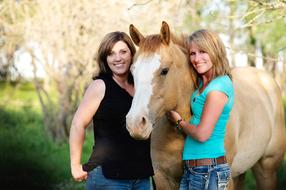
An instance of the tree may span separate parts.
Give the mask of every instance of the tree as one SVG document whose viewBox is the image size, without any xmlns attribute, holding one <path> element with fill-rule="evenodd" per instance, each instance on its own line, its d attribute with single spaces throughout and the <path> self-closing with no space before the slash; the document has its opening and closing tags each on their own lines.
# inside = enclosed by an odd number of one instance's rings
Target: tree
<svg viewBox="0 0 286 190">
<path fill-rule="evenodd" d="M 0 44 L 0 52 L 1 56 L 0 63 L 0 80 L 9 81 L 14 80 L 18 80 L 20 74 L 17 69 L 14 63 L 14 53 L 24 42 L 24 23 L 25 19 L 33 14 L 34 10 L 34 2 L 28 0 L 14 1 L 8 0 L 4 0 L 0 2 Z"/>
<path fill-rule="evenodd" d="M 225 1 L 209 1 L 205 0 L 200 2 L 194 1 L 190 1 L 192 10 L 187 18 L 188 24 L 191 32 L 192 31 L 197 28 L 208 28 L 220 33 L 224 40 L 229 54 L 230 61 L 235 67 L 235 54 L 240 53 L 247 55 L 248 65 L 256 66 L 256 62 L 260 57 L 257 53 L 259 49 L 262 53 L 263 65 L 265 69 L 269 71 L 275 76 L 282 87 L 285 82 L 286 78 L 283 74 L 286 70 L 277 72 L 277 66 L 278 60 L 284 61 L 285 65 L 286 45 L 286 39 L 285 35 L 286 27 L 285 23 L 286 19 L 286 2 L 281 0 L 267 1 L 258 0 L 242 1 L 235 1 L 231 0 Z"/>
<path fill-rule="evenodd" d="M 141 28 L 145 34 L 158 33 L 158 28 L 163 20 L 167 21 L 175 31 L 189 33 L 199 28 L 210 28 L 221 33 L 228 38 L 231 50 L 234 54 L 237 49 L 249 52 L 248 46 L 244 46 L 247 42 L 249 34 L 247 31 L 251 31 L 255 39 L 254 44 L 261 44 L 261 47 L 265 48 L 265 52 L 269 52 L 268 45 L 274 42 L 264 42 L 265 38 L 258 32 L 261 28 L 257 26 L 262 25 L 262 21 L 257 22 L 263 16 L 255 16 L 261 12 L 256 11 L 251 7 L 262 2 L 250 1 L 254 3 L 248 3 L 248 1 L 231 1 L 215 2 L 208 0 L 203 1 L 173 0 L 129 0 L 123 1 L 103 0 L 83 0 L 73 1 L 69 0 L 53 1 L 40 0 L 28 1 L 32 3 L 32 14 L 26 11 L 24 26 L 24 32 L 23 43 L 26 49 L 31 55 L 33 59 L 34 71 L 36 72 L 40 66 L 44 68 L 46 75 L 45 79 L 40 79 L 35 75 L 34 81 L 42 108 L 44 116 L 45 128 L 48 133 L 55 140 L 59 140 L 67 139 L 72 116 L 82 96 L 82 93 L 86 85 L 91 79 L 92 75 L 97 73 L 96 61 L 94 58 L 99 42 L 106 33 L 117 30 L 128 32 L 128 28 L 131 23 Z M 261 3 L 265 6 L 270 6 L 269 3 Z M 281 33 L 277 33 L 277 38 L 281 37 Z M 248 30 L 252 24 L 256 26 Z M 240 43 L 236 43 L 236 39 L 240 39 Z M 250 55 L 255 56 L 253 51 Z M 186 13 L 190 13 L 187 18 Z M 274 51 L 272 56 L 276 55 Z M 283 4 L 279 4 L 281 8 Z"/>
<path fill-rule="evenodd" d="M 27 20 L 25 24 L 25 36 L 26 48 L 31 54 L 33 58 L 32 62 L 36 72 L 40 64 L 46 72 L 46 77 L 42 83 L 35 74 L 34 81 L 42 108 L 44 115 L 44 121 L 46 130 L 54 140 L 60 141 L 68 137 L 71 120 L 86 85 L 91 79 L 93 74 L 97 74 L 97 67 L 94 58 L 99 42 L 105 34 L 112 31 L 119 30 L 127 32 L 128 28 L 131 23 L 138 25 L 147 26 L 146 29 L 151 30 L 155 21 L 160 25 L 163 17 L 174 22 L 179 17 L 181 13 L 173 17 L 170 13 L 179 8 L 166 1 L 161 2 L 153 1 L 143 5 L 132 1 L 114 1 L 86 0 L 74 1 L 66 0 L 56 1 L 36 0 L 37 8 L 37 12 L 32 18 Z M 155 14 L 150 17 L 145 17 L 150 11 Z M 38 55 L 36 51 L 42 52 Z"/>
<path fill-rule="evenodd" d="M 94 15 L 95 5 L 86 1 L 78 1 L 76 4 L 71 1 L 53 1 L 37 0 L 37 14 L 31 19 L 26 22 L 26 31 L 25 36 L 27 44 L 36 44 L 37 49 L 33 48 L 28 45 L 26 47 L 32 55 L 35 73 L 40 63 L 46 72 L 46 77 L 42 83 L 35 75 L 34 81 L 44 116 L 44 124 L 47 132 L 54 140 L 59 141 L 67 138 L 69 134 L 69 126 L 71 122 L 71 118 L 78 103 L 79 98 L 82 96 L 82 91 L 87 78 L 91 79 L 94 63 L 94 55 L 96 47 L 96 32 L 97 28 L 95 22 L 96 13 Z M 37 55 L 36 50 L 40 50 L 41 53 Z"/>
<path fill-rule="evenodd" d="M 277 64 L 282 61 L 286 66 L 286 39 L 285 35 L 286 27 L 286 1 L 279 0 L 269 1 L 255 0 L 250 1 L 248 10 L 246 13 L 245 17 L 247 21 L 243 27 L 250 28 L 253 32 L 253 36 L 255 36 L 256 47 L 257 49 L 257 45 L 261 50 L 263 59 L 264 68 L 272 73 L 272 74 L 276 79 L 283 91 L 286 92 L 286 88 L 285 83 L 286 79 L 285 74 L 285 67 L 279 70 Z"/>
</svg>

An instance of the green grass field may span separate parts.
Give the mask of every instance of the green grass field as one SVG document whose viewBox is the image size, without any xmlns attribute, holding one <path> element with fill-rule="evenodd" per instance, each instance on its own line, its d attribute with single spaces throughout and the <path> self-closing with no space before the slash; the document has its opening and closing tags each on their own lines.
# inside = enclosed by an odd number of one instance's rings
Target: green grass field
<svg viewBox="0 0 286 190">
<path fill-rule="evenodd" d="M 0 83 L 0 148 L 1 152 L 0 161 L 0 177 L 1 189 L 8 190 L 18 189 L 57 190 L 75 190 L 84 189 L 84 183 L 77 183 L 72 180 L 70 172 L 68 143 L 57 144 L 53 143 L 46 135 L 42 121 L 41 109 L 37 99 L 37 96 L 32 84 L 28 83 L 13 87 L 10 84 Z M 84 146 L 83 160 L 87 160 L 93 143 L 92 132 L 88 130 L 87 135 L 87 140 Z M 286 159 L 279 171 L 279 189 L 285 189 L 286 185 Z M 246 176 L 246 189 L 249 190 L 255 189 L 255 184 L 251 172 L 248 172 Z"/>
<path fill-rule="evenodd" d="M 1 152 L 0 163 L 0 173 L 1 189 L 20 189 L 63 190 L 71 190 L 84 189 L 84 183 L 79 183 L 73 182 L 70 172 L 69 159 L 69 151 L 67 143 L 59 144 L 55 144 L 46 136 L 42 120 L 41 109 L 34 89 L 31 84 L 23 84 L 15 88 L 5 83 L 0 83 L 0 90 L 0 148 Z M 84 152 L 83 159 L 87 159 L 90 153 L 90 149 L 93 140 L 90 130 L 87 135 L 87 141 L 84 147 Z"/>
</svg>

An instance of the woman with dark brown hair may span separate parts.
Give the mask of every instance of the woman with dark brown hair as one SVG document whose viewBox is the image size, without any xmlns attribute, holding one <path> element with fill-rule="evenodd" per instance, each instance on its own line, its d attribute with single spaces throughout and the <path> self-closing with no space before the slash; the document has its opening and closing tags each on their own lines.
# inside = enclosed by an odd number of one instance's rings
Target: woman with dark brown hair
<svg viewBox="0 0 286 190">
<path fill-rule="evenodd" d="M 123 32 L 113 32 L 106 35 L 100 44 L 97 55 L 97 62 L 99 65 L 99 74 L 89 86 L 85 93 L 84 97 L 75 114 L 72 122 L 69 141 L 70 145 L 71 169 L 73 177 L 77 181 L 81 181 L 87 179 L 87 190 L 122 190 L 128 189 L 141 190 L 152 189 L 151 176 L 154 174 L 151 161 L 150 152 L 150 139 L 146 140 L 135 140 L 129 134 L 126 128 L 125 117 L 130 108 L 134 92 L 133 78 L 130 72 L 130 67 L 136 50 L 131 40 L 127 34 Z M 84 142 L 86 129 L 91 120 L 93 120 L 94 128 L 94 145 L 92 154 L 89 160 L 86 164 L 81 164 L 82 147 Z"/>
</svg>

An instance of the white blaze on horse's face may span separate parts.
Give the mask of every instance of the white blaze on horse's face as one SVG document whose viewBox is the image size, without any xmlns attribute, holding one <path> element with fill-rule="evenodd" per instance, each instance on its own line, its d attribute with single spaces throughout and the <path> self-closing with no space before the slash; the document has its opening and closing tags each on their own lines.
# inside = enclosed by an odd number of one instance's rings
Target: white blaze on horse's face
<svg viewBox="0 0 286 190">
<path fill-rule="evenodd" d="M 151 114 L 148 106 L 150 102 L 151 97 L 153 93 L 153 89 L 152 82 L 155 72 L 159 69 L 160 65 L 160 56 L 157 54 L 153 54 L 155 55 L 151 57 L 139 56 L 136 61 L 132 67 L 132 73 L 134 77 L 135 93 L 133 99 L 131 108 L 126 116 L 127 128 L 132 137 L 139 139 L 145 139 L 149 137 L 153 128 L 152 128 L 155 121 L 151 121 L 152 116 L 146 114 Z"/>
</svg>

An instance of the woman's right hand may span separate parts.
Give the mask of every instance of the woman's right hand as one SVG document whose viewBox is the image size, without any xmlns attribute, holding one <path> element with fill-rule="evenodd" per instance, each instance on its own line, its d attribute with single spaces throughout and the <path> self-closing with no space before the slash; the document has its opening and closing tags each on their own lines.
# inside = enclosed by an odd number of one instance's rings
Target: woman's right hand
<svg viewBox="0 0 286 190">
<path fill-rule="evenodd" d="M 75 181 L 81 182 L 82 181 L 87 179 L 88 175 L 89 174 L 85 171 L 83 171 L 82 166 L 81 164 L 79 164 L 71 166 L 71 169 L 72 175 Z"/>
<path fill-rule="evenodd" d="M 83 171 L 81 163 L 82 147 L 84 143 L 85 137 L 85 130 L 88 126 L 97 110 L 105 94 L 105 85 L 103 80 L 97 79 L 92 82 L 89 86 L 85 93 L 84 97 L 77 110 L 73 118 L 70 130 L 69 142 L 70 148 L 70 156 L 71 170 L 73 178 L 78 181 L 86 180 L 88 175 L 87 172 Z"/>
<path fill-rule="evenodd" d="M 176 124 L 178 120 L 182 119 L 182 118 L 179 113 L 176 113 L 178 112 L 171 110 L 173 111 L 169 111 L 167 114 L 168 119 L 174 123 L 175 124 Z"/>
</svg>

